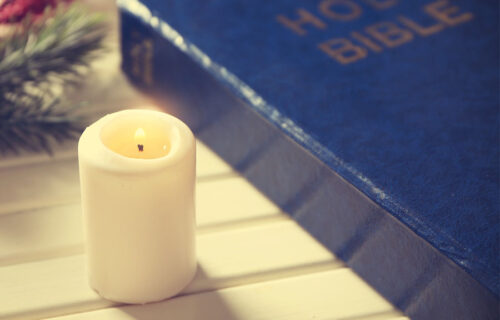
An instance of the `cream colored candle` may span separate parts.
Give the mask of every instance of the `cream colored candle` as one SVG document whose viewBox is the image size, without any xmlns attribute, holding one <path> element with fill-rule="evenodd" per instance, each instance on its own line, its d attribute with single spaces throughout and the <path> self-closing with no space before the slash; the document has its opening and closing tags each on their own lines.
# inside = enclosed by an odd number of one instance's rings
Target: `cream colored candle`
<svg viewBox="0 0 500 320">
<path fill-rule="evenodd" d="M 195 140 L 189 128 L 178 119 L 161 112 L 144 110 L 125 110 L 105 116 L 87 128 L 80 138 L 78 148 L 82 203 L 86 241 L 87 267 L 90 285 L 102 296 L 110 300 L 129 303 L 143 303 L 161 300 L 175 295 L 188 284 L 196 272 L 194 187 L 195 179 Z"/>
</svg>

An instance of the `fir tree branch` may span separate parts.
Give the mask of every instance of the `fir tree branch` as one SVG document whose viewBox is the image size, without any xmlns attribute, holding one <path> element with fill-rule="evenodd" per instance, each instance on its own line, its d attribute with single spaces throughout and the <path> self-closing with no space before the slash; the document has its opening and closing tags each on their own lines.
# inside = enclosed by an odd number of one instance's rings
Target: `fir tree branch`
<svg viewBox="0 0 500 320">
<path fill-rule="evenodd" d="M 37 152 L 43 151 L 51 154 L 51 147 L 55 142 L 60 143 L 66 140 L 78 137 L 83 127 L 81 118 L 74 115 L 74 108 L 65 108 L 59 107 L 59 99 L 53 99 L 49 105 L 44 105 L 44 100 L 41 98 L 30 101 L 28 105 L 22 107 L 15 105 L 0 108 L 0 150 L 3 153 L 17 153 L 21 150 Z"/>
<path fill-rule="evenodd" d="M 81 119 L 74 115 L 77 107 L 68 108 L 60 106 L 58 97 L 53 91 L 54 86 L 61 85 L 65 86 L 78 84 L 90 63 L 104 48 L 103 41 L 106 34 L 106 27 L 101 16 L 97 14 L 90 14 L 77 4 L 67 7 L 60 5 L 55 9 L 47 10 L 41 19 L 25 22 L 20 31 L 16 31 L 0 41 L 0 153 L 16 152 L 23 150 L 51 152 L 52 142 L 59 142 L 76 137 L 82 128 Z"/>
</svg>

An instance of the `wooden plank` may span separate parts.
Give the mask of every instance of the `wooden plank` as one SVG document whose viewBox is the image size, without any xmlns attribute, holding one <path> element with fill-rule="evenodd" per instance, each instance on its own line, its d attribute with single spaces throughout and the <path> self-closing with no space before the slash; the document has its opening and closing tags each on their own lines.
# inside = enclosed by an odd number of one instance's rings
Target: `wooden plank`
<svg viewBox="0 0 500 320">
<path fill-rule="evenodd" d="M 166 319 L 190 320 L 201 319 L 251 319 L 268 320 L 285 319 L 289 320 L 318 319 L 372 319 L 407 319 L 388 302 L 379 295 L 354 273 L 348 269 L 339 269 L 244 286 L 180 297 L 153 304 L 140 306 L 136 305 L 111 308 L 57 318 L 59 320 L 93 320 Z"/>
<path fill-rule="evenodd" d="M 70 141 L 60 145 L 54 146 L 52 156 L 46 153 L 38 152 L 40 153 L 28 152 L 21 152 L 18 154 L 11 154 L 0 157 L 0 170 L 6 168 L 12 169 L 13 167 L 31 165 L 57 160 L 75 159 L 77 152 L 77 145 L 75 141 Z"/>
<path fill-rule="evenodd" d="M 83 242 L 81 210 L 79 202 L 72 204 L 13 213 L 0 216 L 0 266 L 10 264 L 43 259 L 79 253 L 83 253 Z M 235 176 L 222 179 L 202 180 L 197 183 L 196 197 L 197 219 L 198 231 L 205 232 L 223 229 L 256 221 L 261 222 L 288 218 L 276 206 L 243 178 Z"/>
<path fill-rule="evenodd" d="M 181 294 L 187 294 L 208 291 L 226 287 L 306 273 L 342 267 L 344 265 L 305 232 L 294 222 L 289 220 L 268 224 L 264 226 L 200 235 L 197 239 L 199 268 L 194 280 Z M 102 299 L 88 287 L 84 267 L 84 255 L 76 255 L 67 257 L 1 267 L 0 272 L 0 319 L 35 318 L 54 316 L 97 309 L 113 305 L 113 303 Z"/>
<path fill-rule="evenodd" d="M 34 153 L 24 152 L 18 155 L 9 155 L 0 157 L 0 170 L 5 169 L 13 169 L 14 167 L 30 165 L 38 165 L 42 163 L 55 161 L 77 159 L 77 141 L 71 141 L 60 145 L 56 146 L 52 155 L 44 153 Z M 233 170 L 221 157 L 216 154 L 204 144 L 201 141 L 197 140 L 197 157 L 199 161 L 197 163 L 197 170 L 198 176 L 204 176 L 218 174 L 224 174 Z"/>
<path fill-rule="evenodd" d="M 211 183 L 198 183 L 196 193 L 196 206 L 198 214 L 197 217 L 197 223 L 207 229 L 215 229 L 239 222 L 247 223 L 256 220 L 269 219 L 274 220 L 286 217 L 276 205 L 245 179 L 240 176 L 234 176 L 221 179 L 211 180 Z"/>
<path fill-rule="evenodd" d="M 49 162 L 34 166 L 25 166 L 0 169 L 0 214 L 30 209 L 77 202 L 80 196 L 78 177 L 78 165 L 75 159 L 68 160 Z"/>
<path fill-rule="evenodd" d="M 196 165 L 197 175 L 198 179 L 206 177 L 210 177 L 223 175 L 228 174 L 234 172 L 231 166 L 220 157 L 203 143 L 197 139 L 197 151 L 197 161 Z"/>
<path fill-rule="evenodd" d="M 199 237 L 197 244 L 199 265 L 197 275 L 192 283 L 182 293 L 192 293 L 218 288 L 241 285 L 251 282 L 265 281 L 277 277 L 282 277 L 324 269 L 343 267 L 344 264 L 306 232 L 295 222 L 295 221 L 289 220 L 249 228 L 232 230 L 204 235 Z M 225 240 L 233 243 L 224 244 Z"/>
<path fill-rule="evenodd" d="M 42 162 L 35 165 L 5 166 L 0 168 L 0 215 L 6 213 L 79 202 L 80 198 L 78 167 L 76 153 L 75 156 L 68 159 L 61 159 L 57 161 Z M 197 143 L 197 177 L 202 179 L 207 177 L 224 175 L 233 172 L 231 167 L 212 151 L 199 141 Z M 27 164 L 33 164 L 29 160 Z"/>
<path fill-rule="evenodd" d="M 72 204 L 63 206 L 45 208 L 10 214 L 0 215 L 0 266 L 64 256 L 83 252 L 83 231 L 82 224 L 81 209 L 79 204 Z"/>
</svg>

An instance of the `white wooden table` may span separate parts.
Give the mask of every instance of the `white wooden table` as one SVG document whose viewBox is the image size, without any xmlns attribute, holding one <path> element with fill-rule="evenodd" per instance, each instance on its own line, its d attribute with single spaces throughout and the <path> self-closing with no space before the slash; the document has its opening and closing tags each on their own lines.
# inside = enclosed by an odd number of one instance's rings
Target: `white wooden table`
<svg viewBox="0 0 500 320">
<path fill-rule="evenodd" d="M 53 157 L 42 154 L 28 154 L 0 158 L 0 319 L 23 319 L 63 317 L 59 319 L 408 319 L 389 303 L 228 165 L 201 142 L 197 146 L 197 237 L 198 271 L 193 281 L 177 297 L 157 303 L 144 305 L 122 305 L 102 299 L 88 286 L 85 271 L 76 146 L 74 141 L 58 148 Z M 117 47 L 116 15 L 109 3 L 100 7 L 111 13 L 111 20 L 114 25 L 110 40 L 111 51 L 96 62 L 84 86 L 74 94 L 75 100 L 89 100 L 88 112 L 95 118 L 120 109 L 154 104 L 131 87 L 119 69 L 120 58 Z"/>
</svg>

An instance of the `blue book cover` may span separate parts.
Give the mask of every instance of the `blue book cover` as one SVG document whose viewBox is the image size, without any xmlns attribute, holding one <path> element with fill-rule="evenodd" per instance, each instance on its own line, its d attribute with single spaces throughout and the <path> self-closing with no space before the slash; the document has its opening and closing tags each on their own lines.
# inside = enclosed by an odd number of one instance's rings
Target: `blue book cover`
<svg viewBox="0 0 500 320">
<path fill-rule="evenodd" d="M 428 0 L 424 1 L 372 0 L 275 1 L 259 2 L 218 0 L 202 1 L 119 0 L 118 4 L 122 13 L 123 68 L 137 85 L 154 95 L 176 97 L 183 108 L 172 110 L 191 125 L 199 136 L 234 165 L 316 237 L 396 305 L 416 318 L 443 317 L 487 318 L 496 317 L 500 283 L 499 232 L 499 56 L 498 1 Z"/>
</svg>

